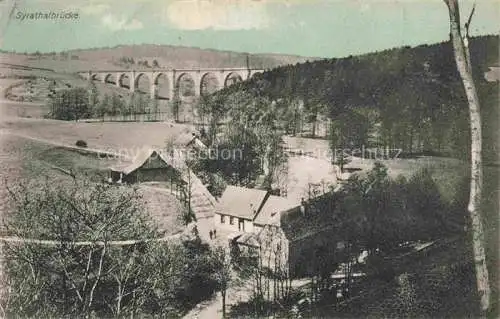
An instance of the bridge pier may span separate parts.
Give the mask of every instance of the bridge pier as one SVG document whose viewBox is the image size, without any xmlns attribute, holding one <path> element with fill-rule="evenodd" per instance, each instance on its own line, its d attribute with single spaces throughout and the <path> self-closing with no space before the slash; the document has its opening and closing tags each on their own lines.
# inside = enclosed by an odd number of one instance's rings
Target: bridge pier
<svg viewBox="0 0 500 319">
<path fill-rule="evenodd" d="M 136 80 L 135 77 L 135 71 L 131 71 L 129 75 L 129 83 L 130 81 L 129 87 L 129 91 L 132 93 L 136 92 L 135 91 Z"/>
<path fill-rule="evenodd" d="M 201 95 L 201 78 L 202 76 L 199 71 L 198 73 L 192 76 L 194 84 L 194 96 L 196 97 Z"/>
<path fill-rule="evenodd" d="M 168 98 L 169 100 L 173 100 L 174 95 L 176 86 L 175 80 L 176 76 L 176 70 L 169 72 L 167 77 L 168 79 L 168 94 L 169 94 Z"/>
<path fill-rule="evenodd" d="M 116 76 L 115 87 L 116 85 L 119 89 L 121 87 L 120 80 L 122 74 L 121 73 L 117 73 Z"/>
<path fill-rule="evenodd" d="M 225 80 L 227 75 L 226 74 L 224 71 L 220 71 L 218 75 L 217 76 L 218 86 L 217 90 L 225 88 Z"/>
<path fill-rule="evenodd" d="M 150 86 L 150 98 L 152 99 L 156 99 L 157 95 L 157 89 L 158 85 L 153 82 L 152 83 Z"/>
</svg>

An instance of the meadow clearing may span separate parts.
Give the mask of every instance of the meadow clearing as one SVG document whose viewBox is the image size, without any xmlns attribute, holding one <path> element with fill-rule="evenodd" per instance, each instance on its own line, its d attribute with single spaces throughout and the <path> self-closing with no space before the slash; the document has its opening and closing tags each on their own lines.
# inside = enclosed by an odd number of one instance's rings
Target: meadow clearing
<svg viewBox="0 0 500 319">
<path fill-rule="evenodd" d="M 66 183 L 71 182 L 70 174 L 74 174 L 78 177 L 83 177 L 95 182 L 101 182 L 107 179 L 109 167 L 117 164 L 121 160 L 104 157 L 98 157 L 92 154 L 82 152 L 14 135 L 2 133 L 0 137 L 0 167 L 1 171 L 0 178 L 2 185 L 0 189 L 0 211 L 7 215 L 12 207 L 9 198 L 7 187 L 13 187 L 20 182 L 28 182 L 36 179 L 41 180 L 45 179 L 53 183 Z M 139 188 L 139 193 L 141 194 L 145 210 L 160 229 L 166 235 L 174 234 L 182 231 L 182 225 L 179 215 L 183 209 L 182 205 L 173 194 L 167 191 L 153 188 Z"/>
</svg>

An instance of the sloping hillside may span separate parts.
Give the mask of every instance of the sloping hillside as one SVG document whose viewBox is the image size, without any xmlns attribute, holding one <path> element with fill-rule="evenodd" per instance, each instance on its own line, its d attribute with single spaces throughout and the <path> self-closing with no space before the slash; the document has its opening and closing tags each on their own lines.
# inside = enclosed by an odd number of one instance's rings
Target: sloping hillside
<svg viewBox="0 0 500 319">
<path fill-rule="evenodd" d="M 310 124 L 318 124 L 321 118 L 330 118 L 343 136 L 338 138 L 348 145 L 359 147 L 368 145 L 401 149 L 407 153 L 439 153 L 466 159 L 468 155 L 468 144 L 469 140 L 467 100 L 456 68 L 452 46 L 448 41 L 436 44 L 397 48 L 363 55 L 337 59 L 327 59 L 278 67 L 248 81 L 230 87 L 215 94 L 229 103 L 235 97 L 247 94 L 276 101 L 282 128 L 296 127 L 297 113 Z M 498 123 L 498 84 L 486 81 L 484 75 L 491 66 L 498 65 L 499 36 L 483 36 L 472 39 L 470 44 L 472 64 L 483 112 L 485 132 L 485 156 L 491 161 L 498 160 L 495 155 Z"/>
<path fill-rule="evenodd" d="M 124 45 L 111 48 L 105 48 L 70 51 L 69 54 L 78 56 L 82 60 L 96 61 L 100 60 L 113 61 L 117 62 L 122 57 L 130 57 L 136 59 L 148 60 L 151 66 L 152 59 L 156 59 L 161 67 L 174 67 L 179 68 L 202 67 L 241 67 L 246 65 L 246 53 L 227 51 L 222 51 L 189 47 L 146 44 L 141 45 Z M 291 64 L 318 59 L 288 55 L 266 54 L 248 54 L 250 66 L 256 68 L 272 68 L 280 65 Z"/>
<path fill-rule="evenodd" d="M 316 60 L 319 58 L 303 57 L 290 55 L 272 54 L 249 54 L 240 52 L 224 51 L 187 47 L 165 45 L 144 44 L 140 45 L 122 45 L 110 48 L 104 48 L 82 49 L 59 53 L 34 53 L 28 54 L 2 53 L 2 63 L 25 63 L 33 67 L 43 67 L 62 72 L 72 72 L 94 68 L 106 68 L 111 69 L 130 66 L 137 68 L 148 68 L 141 63 L 147 60 L 148 66 L 153 66 L 154 60 L 158 63 L 157 67 L 170 68 L 195 68 L 200 67 L 205 68 L 228 67 L 245 67 L 247 63 L 247 55 L 250 67 L 268 69 L 274 67 L 308 61 Z"/>
</svg>

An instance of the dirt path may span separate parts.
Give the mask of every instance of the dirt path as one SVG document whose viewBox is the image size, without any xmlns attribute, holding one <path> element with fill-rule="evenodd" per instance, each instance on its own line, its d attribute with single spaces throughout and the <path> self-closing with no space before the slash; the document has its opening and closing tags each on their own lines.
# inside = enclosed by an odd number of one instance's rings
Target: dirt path
<svg viewBox="0 0 500 319">
<path fill-rule="evenodd" d="M 222 297 L 220 293 L 216 293 L 218 294 L 212 299 L 201 303 L 185 315 L 183 319 L 213 319 L 222 318 Z M 230 312 L 231 305 L 239 304 L 237 303 L 248 301 L 252 294 L 251 288 L 247 287 L 232 287 L 227 290 L 226 296 L 226 312 Z"/>
</svg>

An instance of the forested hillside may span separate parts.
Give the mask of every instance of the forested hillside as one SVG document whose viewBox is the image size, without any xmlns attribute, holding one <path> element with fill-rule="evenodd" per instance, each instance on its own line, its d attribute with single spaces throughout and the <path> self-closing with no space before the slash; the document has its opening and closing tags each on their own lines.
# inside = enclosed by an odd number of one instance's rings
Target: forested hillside
<svg viewBox="0 0 500 319">
<path fill-rule="evenodd" d="M 277 110 L 279 126 L 289 133 L 298 133 L 300 129 L 297 124 L 299 118 L 305 118 L 313 127 L 311 134 L 315 134 L 314 126 L 318 121 L 329 122 L 331 142 L 337 147 L 377 146 L 403 149 L 407 153 L 421 153 L 450 155 L 464 159 L 468 157 L 469 134 L 467 100 L 456 68 L 451 43 L 445 42 L 440 44 L 398 48 L 364 55 L 337 59 L 328 59 L 279 67 L 221 91 L 211 98 L 228 107 L 234 103 L 238 96 L 249 95 L 270 101 L 269 107 Z M 484 72 L 488 71 L 488 67 L 498 65 L 499 36 L 483 36 L 472 39 L 470 46 L 472 63 L 482 106 L 486 158 L 494 162 L 498 117 L 498 83 L 487 82 L 484 78 Z"/>
</svg>

